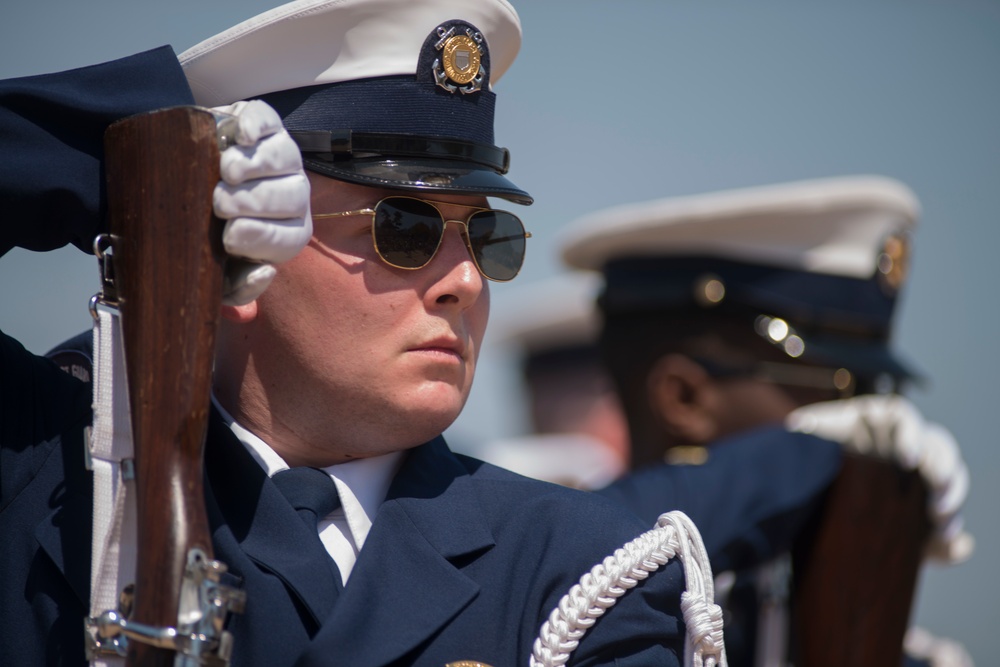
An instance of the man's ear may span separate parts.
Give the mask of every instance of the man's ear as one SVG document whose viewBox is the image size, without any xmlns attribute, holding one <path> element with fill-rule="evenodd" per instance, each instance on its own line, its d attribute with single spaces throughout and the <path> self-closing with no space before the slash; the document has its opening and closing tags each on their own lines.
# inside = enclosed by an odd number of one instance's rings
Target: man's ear
<svg viewBox="0 0 1000 667">
<path fill-rule="evenodd" d="M 666 432 L 677 445 L 704 445 L 715 439 L 719 426 L 715 418 L 715 404 L 718 400 L 717 390 L 713 379 L 702 366 L 688 357 L 680 354 L 668 354 L 658 360 L 651 370 L 648 381 L 648 394 L 651 408 Z"/>
<path fill-rule="evenodd" d="M 256 299 L 246 304 L 237 306 L 225 305 L 221 306 L 221 314 L 223 318 L 237 324 L 245 324 L 251 322 L 256 318 L 258 310 L 257 300 Z"/>
</svg>

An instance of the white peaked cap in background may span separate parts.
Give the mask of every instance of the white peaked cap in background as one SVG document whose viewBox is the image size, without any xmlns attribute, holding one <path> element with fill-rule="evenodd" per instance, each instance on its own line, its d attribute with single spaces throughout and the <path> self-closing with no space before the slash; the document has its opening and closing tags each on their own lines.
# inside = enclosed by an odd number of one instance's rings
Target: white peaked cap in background
<svg viewBox="0 0 1000 667">
<path fill-rule="evenodd" d="M 916 223 L 921 209 L 914 193 L 898 180 L 879 176 L 850 176 L 797 182 L 670 198 L 610 208 L 582 217 L 562 230 L 560 242 L 564 262 L 572 268 L 599 270 L 610 260 L 628 257 L 703 256 L 855 278 L 871 277 L 886 236 L 908 232 Z"/>
<path fill-rule="evenodd" d="M 569 272 L 533 282 L 512 285 L 494 302 L 491 338 L 501 344 L 518 344 L 529 354 L 554 348 L 595 343 L 599 329 L 599 316 L 595 303 L 600 286 L 600 278 L 592 272 Z"/>
</svg>

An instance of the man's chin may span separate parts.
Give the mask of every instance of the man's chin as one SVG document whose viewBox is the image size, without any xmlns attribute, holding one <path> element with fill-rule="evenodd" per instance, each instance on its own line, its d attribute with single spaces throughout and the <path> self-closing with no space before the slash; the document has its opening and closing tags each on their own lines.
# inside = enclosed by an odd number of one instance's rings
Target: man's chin
<svg viewBox="0 0 1000 667">
<path fill-rule="evenodd" d="M 439 404 L 434 406 L 412 411 L 409 420 L 408 438 L 414 445 L 426 442 L 441 434 L 456 421 L 463 406 L 446 407 Z"/>
</svg>

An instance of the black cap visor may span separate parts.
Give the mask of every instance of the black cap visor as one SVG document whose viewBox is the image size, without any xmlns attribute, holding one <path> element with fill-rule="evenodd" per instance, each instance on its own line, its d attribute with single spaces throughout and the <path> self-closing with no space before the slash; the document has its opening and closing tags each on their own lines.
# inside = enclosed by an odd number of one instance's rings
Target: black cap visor
<svg viewBox="0 0 1000 667">
<path fill-rule="evenodd" d="M 345 159 L 330 159 L 329 154 L 303 153 L 303 161 L 306 169 L 335 179 L 372 187 L 447 194 L 493 197 L 501 198 L 518 204 L 529 205 L 533 203 L 533 198 L 500 173 L 490 167 L 468 162 L 433 158 L 376 156 Z"/>
<path fill-rule="evenodd" d="M 834 336 L 810 335 L 804 333 L 802 337 L 805 344 L 804 351 L 800 358 L 804 362 L 827 366 L 836 366 L 845 368 L 861 379 L 874 379 L 881 375 L 888 375 L 898 382 L 907 381 L 921 383 L 924 379 L 922 374 L 914 371 L 909 364 L 904 362 L 881 341 L 854 341 Z"/>
</svg>

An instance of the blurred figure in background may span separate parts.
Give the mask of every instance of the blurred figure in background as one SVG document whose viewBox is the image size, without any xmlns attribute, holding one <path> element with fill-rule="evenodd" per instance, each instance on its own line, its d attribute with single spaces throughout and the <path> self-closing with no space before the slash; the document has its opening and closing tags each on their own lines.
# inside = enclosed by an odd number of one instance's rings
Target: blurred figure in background
<svg viewBox="0 0 1000 667">
<path fill-rule="evenodd" d="M 785 429 L 804 430 L 812 403 L 838 416 L 832 421 L 859 426 L 886 420 L 906 425 L 922 442 L 872 443 L 886 453 L 895 447 L 924 452 L 923 473 L 933 490 L 931 513 L 938 515 L 938 560 L 957 561 L 967 556 L 972 544 L 955 517 L 968 483 L 963 465 L 948 454 L 958 450 L 944 429 L 924 424 L 909 404 L 865 404 L 873 393 L 888 398 L 919 377 L 890 347 L 894 307 L 908 270 L 910 235 L 920 213 L 916 197 L 902 184 L 886 178 L 860 177 L 807 182 L 657 201 L 598 213 L 567 229 L 565 255 L 570 266 L 601 271 L 606 280 L 599 317 L 594 301 L 601 289 L 595 273 L 580 271 L 521 288 L 498 342 L 517 346 L 535 434 L 488 443 L 483 456 L 525 474 L 584 488 L 597 488 L 628 468 L 644 470 L 603 491 L 628 503 L 645 518 L 671 508 L 682 469 L 662 462 L 704 467 L 703 484 L 729 489 L 730 471 L 713 467 L 712 448 L 719 443 L 730 449 L 774 442 Z M 726 608 L 726 639 L 732 665 L 778 665 L 787 663 L 787 594 L 791 563 L 786 553 L 765 566 L 721 573 L 718 582 Z M 833 475 L 806 469 L 826 459 L 773 459 L 781 449 L 761 449 L 743 472 L 773 486 L 775 496 L 802 506 L 782 519 L 798 534 L 816 516 L 814 487 L 827 484 Z M 965 667 L 972 661 L 961 646 L 915 627 L 907 636 L 908 664 Z M 625 453 L 622 404 L 609 395 L 610 374 L 600 360 L 602 350 L 623 401 L 633 442 Z M 850 428 L 832 429 L 828 419 L 817 433 L 852 448 L 860 446 Z M 608 444 L 595 448 L 596 424 L 619 424 Z M 609 449 L 622 455 L 606 462 Z"/>
<path fill-rule="evenodd" d="M 925 424 L 914 408 L 897 394 L 918 376 L 890 347 L 894 309 L 909 268 L 910 235 L 920 213 L 917 199 L 904 184 L 882 177 L 853 177 L 803 182 L 667 199 L 606 210 L 584 218 L 567 229 L 563 258 L 572 268 L 600 271 L 606 283 L 598 299 L 603 321 L 599 345 L 626 414 L 631 441 L 631 467 L 638 470 L 661 462 L 702 464 L 711 459 L 714 444 L 775 427 L 811 432 L 865 453 L 896 451 L 896 461 L 914 468 L 906 453 L 920 451 L 921 471 L 931 490 L 931 514 L 939 526 L 931 554 L 944 562 L 964 560 L 971 550 L 971 537 L 963 533 L 957 510 L 968 487 L 967 475 L 951 436 L 941 427 Z M 784 603 L 791 577 L 789 557 L 783 555 L 765 567 L 719 578 L 728 588 L 727 644 L 732 665 L 780 665 L 787 661 L 788 621 Z M 647 487 L 633 505 L 640 513 L 656 511 L 662 500 Z M 936 651 L 950 659 L 931 664 L 970 664 L 963 651 Z M 924 641 L 921 652 L 929 659 L 936 649 Z M 753 467 L 746 474 L 767 474 Z"/>
<path fill-rule="evenodd" d="M 661 461 L 667 451 L 681 447 L 703 447 L 720 438 L 760 425 L 781 423 L 795 407 L 863 394 L 896 392 L 916 375 L 889 346 L 895 302 L 908 272 L 910 235 L 919 213 L 917 200 L 905 186 L 889 179 L 860 177 L 806 182 L 667 199 L 602 211 L 583 219 L 569 230 L 563 258 L 574 268 L 602 271 L 605 282 L 599 301 L 604 323 L 600 343 L 625 409 L 633 439 L 632 467 Z M 705 455 L 689 454 L 697 462 Z"/>
<path fill-rule="evenodd" d="M 559 275 L 549 280 L 511 288 L 507 303 L 516 306 L 503 311 L 495 330 L 494 343 L 510 348 L 516 358 L 527 402 L 531 430 L 529 434 L 490 441 L 476 452 L 480 458 L 528 476 L 582 489 L 596 489 L 605 486 L 624 474 L 629 464 L 629 449 L 627 425 L 609 376 L 602 363 L 597 345 L 599 321 L 594 302 L 601 282 L 596 274 L 577 272 Z"/>
</svg>

